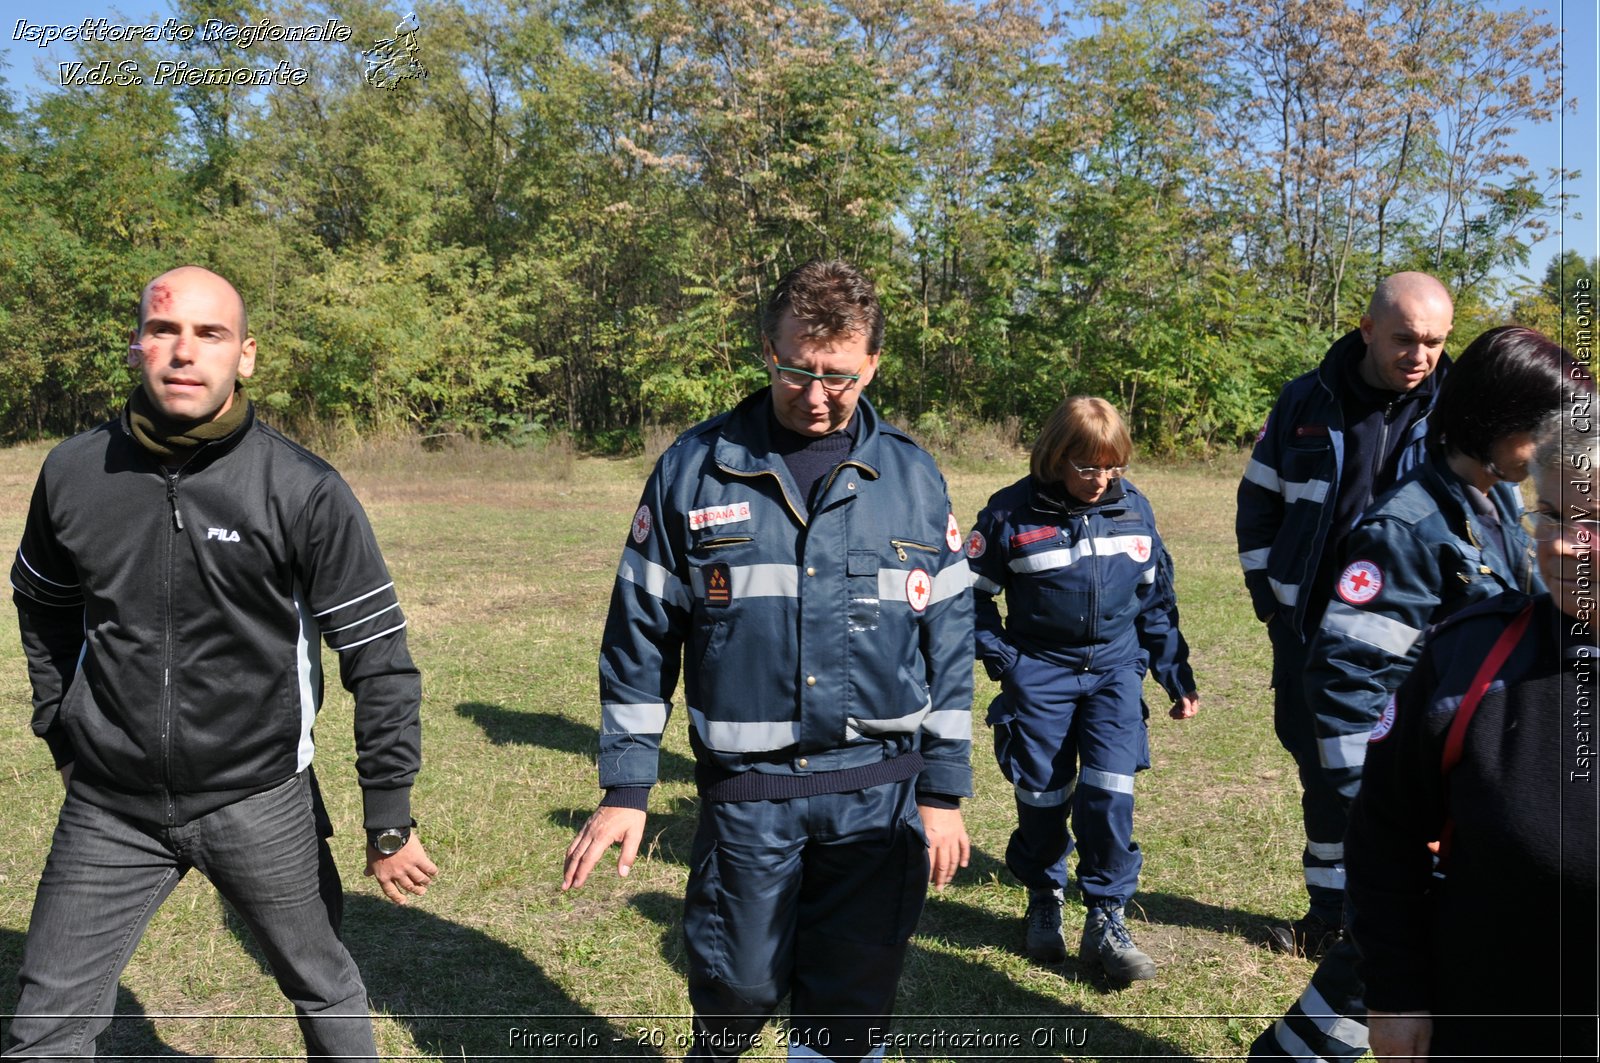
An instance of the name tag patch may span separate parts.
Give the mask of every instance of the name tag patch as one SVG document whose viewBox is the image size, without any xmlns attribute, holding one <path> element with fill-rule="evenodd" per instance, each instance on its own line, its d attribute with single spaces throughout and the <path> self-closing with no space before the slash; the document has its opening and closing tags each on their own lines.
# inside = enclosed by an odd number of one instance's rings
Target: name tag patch
<svg viewBox="0 0 1600 1063">
<path fill-rule="evenodd" d="M 688 514 L 689 525 L 692 530 L 747 521 L 751 519 L 751 507 L 749 501 L 744 501 L 720 506 L 691 510 Z"/>
<path fill-rule="evenodd" d="M 1045 526 L 1014 535 L 1011 539 L 1012 548 L 1022 547 L 1037 542 L 1052 539 L 1060 535 L 1060 529 L 1056 526 Z"/>
</svg>

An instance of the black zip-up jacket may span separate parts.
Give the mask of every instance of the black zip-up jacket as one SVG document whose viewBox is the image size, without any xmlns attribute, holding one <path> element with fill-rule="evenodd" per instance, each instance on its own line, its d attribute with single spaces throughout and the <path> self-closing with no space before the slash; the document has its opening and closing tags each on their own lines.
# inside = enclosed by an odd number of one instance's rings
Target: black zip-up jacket
<svg viewBox="0 0 1600 1063">
<path fill-rule="evenodd" d="M 177 470 L 168 470 L 133 438 L 125 416 L 61 443 L 45 458 L 11 575 L 34 696 L 33 730 L 48 743 L 58 765 L 73 763 L 72 785 L 93 802 L 148 822 L 176 826 L 282 782 L 311 764 L 313 723 L 322 698 L 319 636 L 339 655 L 341 680 L 355 698 L 356 763 L 368 828 L 408 824 L 410 790 L 420 763 L 420 677 L 409 655 L 395 590 L 364 512 L 345 482 L 328 463 L 256 420 L 253 409 L 229 437 L 203 445 Z"/>
</svg>

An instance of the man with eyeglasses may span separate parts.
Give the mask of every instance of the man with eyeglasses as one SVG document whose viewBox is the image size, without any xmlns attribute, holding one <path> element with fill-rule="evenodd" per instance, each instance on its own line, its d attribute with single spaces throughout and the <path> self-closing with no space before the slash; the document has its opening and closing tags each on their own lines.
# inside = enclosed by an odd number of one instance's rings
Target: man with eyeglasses
<svg viewBox="0 0 1600 1063">
<path fill-rule="evenodd" d="M 781 279 L 762 317 L 762 348 L 771 386 L 681 436 L 657 462 L 623 550 L 601 652 L 600 783 L 607 794 L 567 851 L 562 888 L 580 887 L 611 844 L 620 843 L 619 875 L 636 861 L 672 695 L 682 666 L 700 809 L 684 905 L 690 999 L 695 1012 L 692 1060 L 730 1060 L 761 1044 L 761 1030 L 786 994 L 790 996 L 789 1058 L 880 1059 L 904 954 L 930 881 L 941 890 L 970 855 L 958 800 L 970 794 L 973 615 L 964 543 L 936 465 L 909 437 L 881 421 L 862 393 L 878 369 L 884 321 L 872 283 L 844 261 L 811 261 Z"/>
</svg>

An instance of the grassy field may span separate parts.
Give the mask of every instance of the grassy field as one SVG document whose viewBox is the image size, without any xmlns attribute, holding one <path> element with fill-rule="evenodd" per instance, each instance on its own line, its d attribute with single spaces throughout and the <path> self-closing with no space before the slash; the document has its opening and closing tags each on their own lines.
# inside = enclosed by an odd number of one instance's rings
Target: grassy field
<svg viewBox="0 0 1600 1063">
<path fill-rule="evenodd" d="M 348 699 L 333 681 L 318 731 L 318 772 L 338 831 L 334 845 L 347 879 L 346 935 L 368 981 L 382 1052 L 405 1058 L 678 1058 L 689 1027 L 679 915 L 696 807 L 684 718 L 673 716 L 648 829 L 648 855 L 622 880 L 609 859 L 582 892 L 558 890 L 564 846 L 596 801 L 596 652 L 615 565 L 647 468 L 643 460 L 579 458 L 564 450 L 455 449 L 441 453 L 388 444 L 348 448 L 334 457 L 368 508 L 410 618 L 411 648 L 425 674 L 424 768 L 414 800 L 424 839 L 443 874 L 426 898 L 403 909 L 388 905 L 360 875 L 362 846 Z M 929 900 L 901 985 L 896 1033 L 923 1039 L 889 1058 L 928 1060 L 1240 1057 L 1251 1039 L 1303 988 L 1312 966 L 1265 950 L 1265 928 L 1303 911 L 1297 790 L 1291 763 L 1271 735 L 1267 640 L 1249 613 L 1232 539 L 1233 499 L 1242 457 L 1207 464 L 1135 468 L 1176 558 L 1183 620 L 1203 694 L 1199 717 L 1179 724 L 1158 709 L 1150 721 L 1154 770 L 1139 776 L 1136 828 L 1146 859 L 1141 891 L 1128 912 L 1136 939 L 1162 966 L 1159 978 L 1118 992 L 1069 962 L 1053 969 L 1031 965 L 1021 953 L 1022 891 L 1002 866 L 1013 801 L 993 761 L 980 715 L 998 689 L 978 672 L 974 761 L 979 796 L 965 804 L 975 859 L 948 891 Z M 101 1055 L 275 1057 L 302 1053 L 297 1027 L 242 927 L 201 878 L 191 874 L 157 916 L 120 984 L 117 1019 L 100 1045 Z M 28 732 L 28 688 L 11 609 L 0 611 L 0 695 L 8 707 L 0 743 L 9 770 L 0 780 L 9 843 L 0 851 L 0 1015 L 15 1007 L 14 973 L 61 791 L 44 746 Z M 1024 455 L 947 463 L 957 515 L 965 530 L 988 495 L 1023 472 Z M 15 544 L 44 446 L 0 450 L 0 543 Z M 1067 931 L 1074 947 L 1083 909 L 1069 895 Z M 988 1046 L 939 1047 L 967 1035 L 985 1035 Z M 774 1047 L 747 1058 L 783 1058 Z"/>
</svg>

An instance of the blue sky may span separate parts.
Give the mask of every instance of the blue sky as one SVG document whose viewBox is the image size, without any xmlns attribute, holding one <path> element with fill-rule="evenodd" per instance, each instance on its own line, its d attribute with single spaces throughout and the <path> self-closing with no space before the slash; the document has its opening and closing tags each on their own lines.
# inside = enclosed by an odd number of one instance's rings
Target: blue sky
<svg viewBox="0 0 1600 1063">
<path fill-rule="evenodd" d="M 1600 47 L 1596 0 L 1556 0 L 1543 4 L 1525 4 L 1510 0 L 1489 0 L 1490 6 L 1501 9 L 1528 7 L 1545 10 L 1544 20 L 1565 29 L 1565 97 L 1578 99 L 1578 110 L 1563 113 L 1559 121 L 1521 132 L 1512 144 L 1542 173 L 1558 166 L 1581 171 L 1581 177 L 1566 183 L 1564 190 L 1572 196 L 1548 238 L 1535 247 L 1526 272 L 1537 280 L 1553 255 L 1570 248 L 1587 258 L 1596 256 L 1600 215 L 1600 109 L 1600 77 L 1597 73 L 1596 54 Z M 105 17 L 121 23 L 145 24 L 166 18 L 170 9 L 164 0 L 112 4 L 70 0 L 0 0 L 0 54 L 5 60 L 4 80 L 14 93 L 27 94 L 51 86 L 34 73 L 40 58 L 52 63 L 66 57 L 67 49 L 59 44 L 42 50 L 34 43 L 13 41 L 18 18 L 33 24 L 76 24 L 86 18 Z"/>
</svg>

